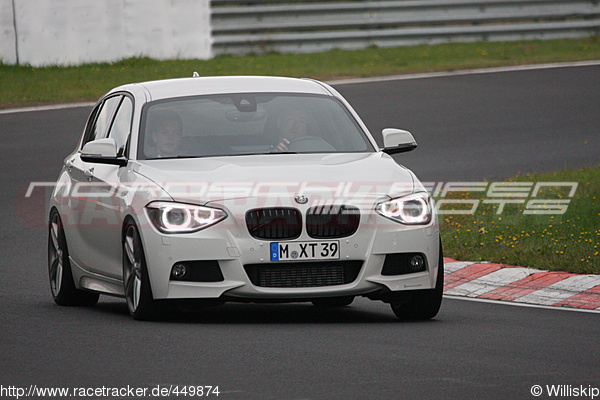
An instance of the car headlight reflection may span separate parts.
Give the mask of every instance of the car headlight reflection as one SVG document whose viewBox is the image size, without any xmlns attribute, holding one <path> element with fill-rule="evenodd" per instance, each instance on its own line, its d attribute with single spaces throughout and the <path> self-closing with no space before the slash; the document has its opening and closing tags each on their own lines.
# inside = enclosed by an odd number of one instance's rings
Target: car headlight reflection
<svg viewBox="0 0 600 400">
<path fill-rule="evenodd" d="M 428 224 L 432 218 L 432 201 L 430 197 L 427 193 L 417 193 L 407 196 L 394 199 L 377 204 L 375 211 L 379 214 L 394 221 L 409 225 L 417 225 Z"/>
<path fill-rule="evenodd" d="M 199 231 L 215 224 L 221 221 L 227 217 L 227 213 L 221 209 L 208 207 L 177 203 L 165 202 L 154 202 L 146 205 L 146 211 L 151 221 L 156 228 L 164 233 L 187 233 Z"/>
</svg>

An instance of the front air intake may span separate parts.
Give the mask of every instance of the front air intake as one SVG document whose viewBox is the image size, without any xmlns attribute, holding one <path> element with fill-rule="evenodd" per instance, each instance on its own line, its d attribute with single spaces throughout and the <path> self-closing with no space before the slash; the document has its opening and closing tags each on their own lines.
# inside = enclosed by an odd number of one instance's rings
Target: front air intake
<svg viewBox="0 0 600 400">
<path fill-rule="evenodd" d="M 284 288 L 299 288 L 333 286 L 351 283 L 356 280 L 360 271 L 363 262 L 354 260 L 352 261 L 305 262 L 276 263 L 266 264 L 253 264 L 243 265 L 253 285 L 261 287 Z"/>
</svg>

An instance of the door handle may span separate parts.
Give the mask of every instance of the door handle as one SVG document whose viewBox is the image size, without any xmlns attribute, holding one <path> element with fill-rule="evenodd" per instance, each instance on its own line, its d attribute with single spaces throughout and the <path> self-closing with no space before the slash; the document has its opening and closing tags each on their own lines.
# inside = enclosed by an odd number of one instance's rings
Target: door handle
<svg viewBox="0 0 600 400">
<path fill-rule="evenodd" d="M 91 182 L 93 178 L 94 174 L 93 175 L 94 169 L 94 167 L 91 168 L 87 170 L 84 170 L 84 174 L 87 178 L 87 180 Z"/>
</svg>

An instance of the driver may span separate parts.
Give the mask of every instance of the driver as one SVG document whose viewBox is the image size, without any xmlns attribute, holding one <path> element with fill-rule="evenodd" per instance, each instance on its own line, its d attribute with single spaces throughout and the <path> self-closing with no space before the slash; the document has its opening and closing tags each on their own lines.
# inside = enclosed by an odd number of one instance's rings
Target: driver
<svg viewBox="0 0 600 400">
<path fill-rule="evenodd" d="M 278 144 L 274 146 L 274 151 L 285 152 L 289 151 L 288 147 L 291 142 L 296 139 L 307 135 L 308 129 L 307 130 L 308 114 L 303 108 L 298 108 L 290 111 L 285 117 L 281 118 L 277 121 L 277 130 L 281 133 L 282 139 Z"/>
<path fill-rule="evenodd" d="M 153 119 L 155 122 L 151 128 L 151 135 L 153 143 L 156 145 L 156 157 L 160 158 L 169 157 L 175 157 L 179 155 L 179 147 L 181 143 L 183 131 L 183 125 L 181 119 L 177 113 L 169 110 L 156 112 Z"/>
</svg>

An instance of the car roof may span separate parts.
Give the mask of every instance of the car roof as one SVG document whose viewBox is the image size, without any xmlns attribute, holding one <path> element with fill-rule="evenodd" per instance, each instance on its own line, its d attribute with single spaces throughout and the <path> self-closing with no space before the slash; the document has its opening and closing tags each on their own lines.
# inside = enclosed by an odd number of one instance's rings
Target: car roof
<svg viewBox="0 0 600 400">
<path fill-rule="evenodd" d="M 152 101 L 175 97 L 218 94 L 241 93 L 291 93 L 332 95 L 325 85 L 313 80 L 292 78 L 257 76 L 224 76 L 220 77 L 199 77 L 172 79 L 151 81 L 134 84 L 143 86 L 149 97 L 148 101 Z M 113 90 L 115 91 L 125 89 L 130 85 L 126 85 Z"/>
</svg>

